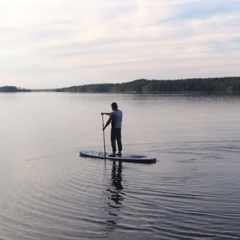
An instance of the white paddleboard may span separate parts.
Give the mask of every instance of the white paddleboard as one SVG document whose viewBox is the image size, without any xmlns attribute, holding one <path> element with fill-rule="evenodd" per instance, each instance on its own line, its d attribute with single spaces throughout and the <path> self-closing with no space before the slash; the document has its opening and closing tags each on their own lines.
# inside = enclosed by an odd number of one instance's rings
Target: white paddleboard
<svg viewBox="0 0 240 240">
<path fill-rule="evenodd" d="M 134 155 L 128 154 L 130 155 L 124 155 L 124 153 L 121 157 L 115 156 L 117 157 L 110 157 L 108 153 L 106 153 L 106 157 L 104 153 L 105 152 L 90 150 L 81 150 L 80 152 L 80 156 L 85 157 L 97 158 L 102 159 L 107 159 L 115 161 L 129 162 L 142 163 L 156 163 L 156 159 L 155 157 L 151 157 L 142 155 Z"/>
</svg>

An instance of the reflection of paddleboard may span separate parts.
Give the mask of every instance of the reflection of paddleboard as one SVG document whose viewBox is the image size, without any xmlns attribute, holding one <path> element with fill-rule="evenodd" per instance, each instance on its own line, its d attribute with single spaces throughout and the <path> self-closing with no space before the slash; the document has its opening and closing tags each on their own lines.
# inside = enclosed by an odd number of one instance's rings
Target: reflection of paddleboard
<svg viewBox="0 0 240 240">
<path fill-rule="evenodd" d="M 142 163 L 156 163 L 156 158 L 147 156 L 139 155 L 130 155 L 132 154 L 126 155 L 122 155 L 122 157 L 117 157 L 119 156 L 114 157 L 110 157 L 108 153 L 106 153 L 106 157 L 105 158 L 104 152 L 97 151 L 91 150 L 81 150 L 80 152 L 80 156 L 87 157 L 103 159 L 107 159 L 115 161 L 129 162 Z"/>
</svg>

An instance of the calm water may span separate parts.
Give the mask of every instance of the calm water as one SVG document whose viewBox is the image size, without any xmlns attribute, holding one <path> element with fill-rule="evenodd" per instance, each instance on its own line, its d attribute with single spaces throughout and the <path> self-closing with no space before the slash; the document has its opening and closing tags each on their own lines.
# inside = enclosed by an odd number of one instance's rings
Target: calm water
<svg viewBox="0 0 240 240">
<path fill-rule="evenodd" d="M 45 93 L 22 93 L 18 94 L 0 94 L 0 136 L 0 240 L 30 240 L 129 239 L 240 239 L 240 97 L 215 95 L 208 96 L 194 95 L 120 95 Z M 123 136 L 124 152 L 156 156 L 158 160 L 156 164 L 149 165 L 106 161 L 79 157 L 79 149 L 103 150 L 103 140 L 101 111 L 111 111 L 110 104 L 115 100 L 124 113 Z M 109 127 L 106 131 L 107 151 L 111 150 L 109 143 Z"/>
</svg>

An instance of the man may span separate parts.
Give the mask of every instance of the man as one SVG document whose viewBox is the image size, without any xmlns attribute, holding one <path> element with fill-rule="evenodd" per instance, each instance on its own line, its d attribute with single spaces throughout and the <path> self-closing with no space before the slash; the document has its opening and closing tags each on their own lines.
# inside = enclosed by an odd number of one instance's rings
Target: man
<svg viewBox="0 0 240 240">
<path fill-rule="evenodd" d="M 112 154 L 108 156 L 115 157 L 117 156 L 120 157 L 122 156 L 122 146 L 121 135 L 122 119 L 122 115 L 123 117 L 122 111 L 118 109 L 118 106 L 116 102 L 113 102 L 111 105 L 113 111 L 110 113 L 101 113 L 103 116 L 104 114 L 109 116 L 109 118 L 104 127 L 103 128 L 103 132 L 107 126 L 111 123 L 112 126 L 111 131 L 111 138 Z M 116 140 L 117 142 L 118 148 L 118 152 L 116 155 Z"/>
</svg>

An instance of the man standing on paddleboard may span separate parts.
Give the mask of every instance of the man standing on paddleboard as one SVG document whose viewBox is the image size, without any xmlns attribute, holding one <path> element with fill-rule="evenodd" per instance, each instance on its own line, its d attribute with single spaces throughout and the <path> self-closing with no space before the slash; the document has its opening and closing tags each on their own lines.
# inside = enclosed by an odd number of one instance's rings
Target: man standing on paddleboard
<svg viewBox="0 0 240 240">
<path fill-rule="evenodd" d="M 121 136 L 122 118 L 123 114 L 121 110 L 118 109 L 118 106 L 116 102 L 113 102 L 111 105 L 113 111 L 110 113 L 101 113 L 101 115 L 108 115 L 109 117 L 108 121 L 106 123 L 104 127 L 103 125 L 103 132 L 107 126 L 111 123 L 112 126 L 111 131 L 111 140 L 112 152 L 114 152 L 110 155 L 108 156 L 113 157 L 117 157 L 115 156 L 121 157 L 122 155 L 122 145 Z M 118 148 L 118 152 L 116 155 L 116 143 L 117 141 Z"/>
</svg>

